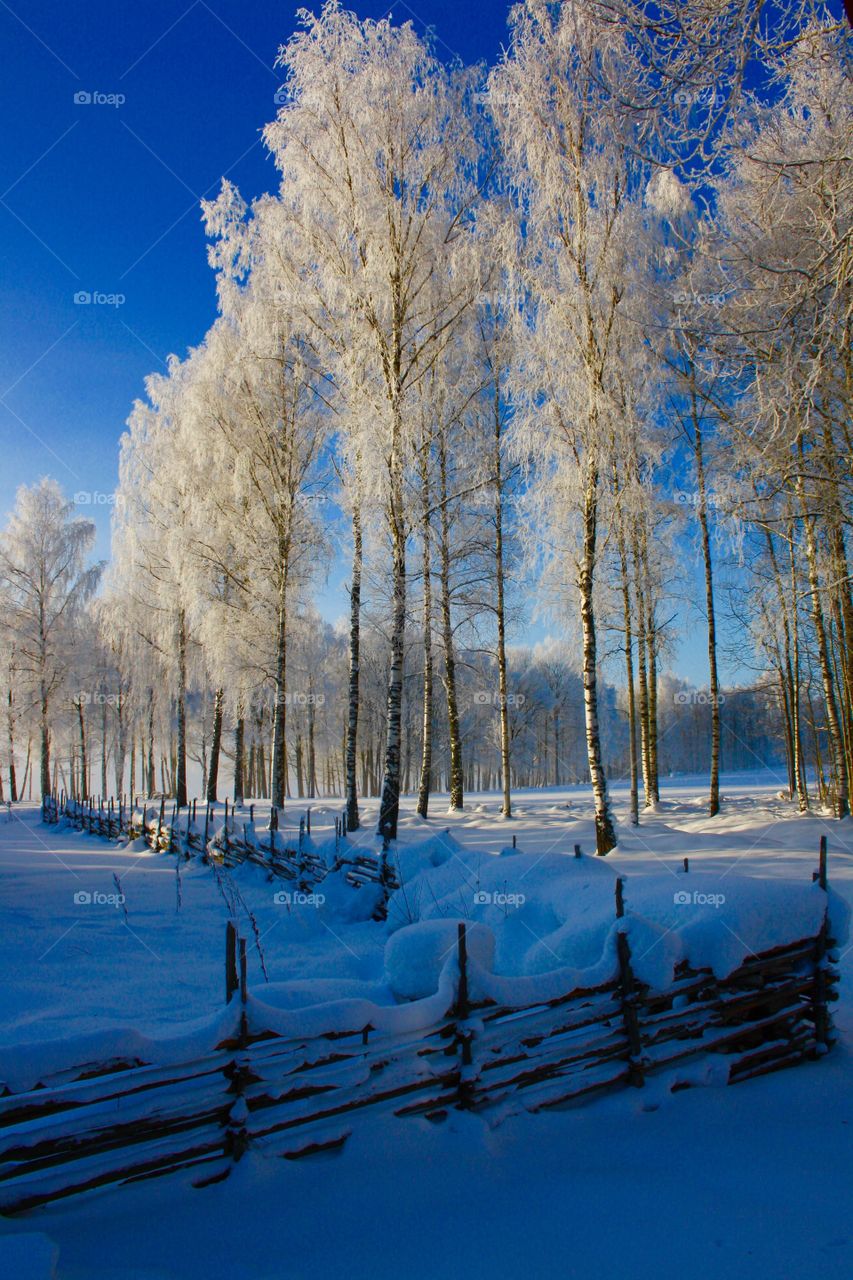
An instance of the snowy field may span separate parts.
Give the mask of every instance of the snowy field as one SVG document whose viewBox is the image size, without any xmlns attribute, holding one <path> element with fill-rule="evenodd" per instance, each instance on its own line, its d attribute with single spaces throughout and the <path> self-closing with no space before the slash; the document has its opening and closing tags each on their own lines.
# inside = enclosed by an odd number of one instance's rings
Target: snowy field
<svg viewBox="0 0 853 1280">
<path fill-rule="evenodd" d="M 471 797 L 463 814 L 447 815 L 446 798 L 436 797 L 427 824 L 406 801 L 398 859 L 404 887 L 392 898 L 387 924 L 363 918 L 358 891 L 331 892 L 323 905 L 282 906 L 259 867 L 232 871 L 224 894 L 209 868 L 188 863 L 176 879 L 175 859 L 40 825 L 38 809 L 23 806 L 0 824 L 0 885 L 4 951 L 0 1076 L 20 1079 L 66 1053 L 73 1062 L 123 1028 L 158 1039 L 207 1025 L 223 1008 L 226 894 L 235 889 L 250 948 L 249 989 L 266 1004 L 286 1011 L 356 997 L 385 1006 L 435 989 L 442 956 L 385 945 L 410 923 L 458 917 L 493 929 L 493 973 L 537 979 L 555 969 L 594 969 L 612 924 L 614 876 L 624 874 L 636 970 L 646 981 L 662 983 L 686 936 L 692 958 L 729 970 L 753 948 L 813 932 L 816 901 L 810 889 L 821 834 L 828 836 L 830 884 L 842 899 L 853 899 L 853 823 L 799 815 L 778 797 L 780 779 L 759 774 L 724 777 L 722 815 L 706 819 L 700 777 L 665 781 L 660 810 L 634 831 L 627 826 L 627 795 L 614 791 L 621 844 L 607 860 L 574 859 L 574 845 L 594 849 L 588 794 L 581 788 L 516 793 L 516 818 L 500 820 L 498 796 Z M 442 1125 L 392 1118 L 359 1125 L 341 1154 L 291 1164 L 252 1152 L 225 1183 L 198 1192 L 179 1176 L 102 1193 L 3 1222 L 4 1249 L 25 1248 L 32 1262 L 48 1243 L 14 1238 L 36 1232 L 52 1241 L 60 1280 L 107 1277 L 147 1280 L 200 1276 L 233 1280 L 316 1277 L 588 1276 L 634 1280 L 723 1276 L 753 1280 L 853 1274 L 850 1190 L 853 1185 L 852 954 L 843 944 L 841 1000 L 833 1012 L 840 1041 L 828 1059 L 730 1088 L 701 1088 L 670 1094 L 665 1078 L 568 1112 L 516 1116 L 493 1128 L 486 1117 L 455 1113 Z M 331 834 L 336 809 L 320 803 L 312 811 L 312 833 L 318 841 Z M 679 906 L 673 896 L 688 883 L 704 903 Z M 374 846 L 368 802 L 364 830 L 350 842 Z M 285 819 L 290 829 L 304 810 L 293 806 Z"/>
</svg>

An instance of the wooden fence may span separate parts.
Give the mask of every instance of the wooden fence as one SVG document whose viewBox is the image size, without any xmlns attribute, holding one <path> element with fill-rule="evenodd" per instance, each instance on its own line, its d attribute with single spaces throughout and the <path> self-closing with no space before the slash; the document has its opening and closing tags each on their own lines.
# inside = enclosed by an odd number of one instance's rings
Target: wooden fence
<svg viewBox="0 0 853 1280">
<path fill-rule="evenodd" d="M 260 832 L 254 825 L 254 804 L 244 808 L 208 805 L 198 807 L 195 800 L 181 810 L 173 803 L 168 813 L 165 797 L 127 804 L 123 798 L 76 800 L 63 794 L 58 798 L 46 797 L 42 806 L 42 820 L 49 825 L 65 820 L 76 829 L 105 839 L 133 841 L 142 838 L 151 849 L 188 858 L 195 855 L 214 859 L 229 868 L 244 862 L 254 862 L 282 880 L 295 882 L 300 891 L 308 891 L 332 873 L 340 872 L 354 889 L 377 883 L 383 890 L 377 909 L 377 918 L 383 918 L 388 898 L 399 886 L 386 841 L 380 855 L 355 851 L 347 837 L 346 811 L 335 819 L 334 833 L 319 854 L 311 836 L 311 809 L 300 821 L 298 832 L 288 840 L 278 829 L 278 811 L 272 808 L 269 827 Z"/>
<path fill-rule="evenodd" d="M 287 1028 L 300 1015 L 269 1009 L 248 996 L 245 942 L 229 923 L 226 944 L 226 1001 L 232 1016 L 230 1030 L 209 1052 L 169 1067 L 134 1059 L 85 1064 L 21 1092 L 0 1096 L 0 1210 L 13 1213 L 104 1185 L 132 1182 L 177 1170 L 194 1170 L 194 1186 L 221 1180 L 251 1145 L 290 1160 L 343 1146 L 362 1113 L 443 1118 L 450 1108 L 485 1110 L 499 1103 L 533 1111 L 572 1106 L 600 1092 L 643 1085 L 647 1077 L 668 1069 L 673 1090 L 691 1084 L 691 1066 L 708 1058 L 724 1064 L 726 1081 L 734 1083 L 822 1056 L 833 1043 L 828 1004 L 834 998 L 837 975 L 826 959 L 831 944 L 826 920 L 817 935 L 752 956 L 725 979 L 683 961 L 667 991 L 651 991 L 633 976 L 627 923 L 617 928 L 612 979 L 534 1003 L 495 1002 L 476 998 L 486 975 L 468 960 L 465 925 L 459 925 L 457 950 L 442 975 L 447 997 L 375 1011 L 381 1032 L 368 1023 L 300 1037 Z M 617 881 L 616 918 L 625 921 L 622 881 Z M 822 842 L 819 880 L 826 888 L 826 847 Z M 417 1019 L 424 1011 L 431 1013 L 424 1026 Z"/>
</svg>

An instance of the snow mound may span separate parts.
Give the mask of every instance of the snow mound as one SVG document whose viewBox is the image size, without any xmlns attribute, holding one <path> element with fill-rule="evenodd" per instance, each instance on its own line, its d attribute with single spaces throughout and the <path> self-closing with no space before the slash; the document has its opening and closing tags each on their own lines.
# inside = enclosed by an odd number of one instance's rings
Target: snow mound
<svg viewBox="0 0 853 1280">
<path fill-rule="evenodd" d="M 385 977 L 397 999 L 419 1000 L 437 991 L 441 973 L 457 945 L 459 920 L 444 918 L 421 922 L 400 929 L 391 936 L 385 947 Z M 468 924 L 466 937 L 469 956 L 478 966 L 487 971 L 491 970 L 494 961 L 495 939 L 493 932 L 483 924 Z"/>
<path fill-rule="evenodd" d="M 389 856 L 400 880 L 404 884 L 413 877 L 431 868 L 441 867 L 452 859 L 464 855 L 464 848 L 446 829 L 415 843 L 394 847 Z"/>
</svg>

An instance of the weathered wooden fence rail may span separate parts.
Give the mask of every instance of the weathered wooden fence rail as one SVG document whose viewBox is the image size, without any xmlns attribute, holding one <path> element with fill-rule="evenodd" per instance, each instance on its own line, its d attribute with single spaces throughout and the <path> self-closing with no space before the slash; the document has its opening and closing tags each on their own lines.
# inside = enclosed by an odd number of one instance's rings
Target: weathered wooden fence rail
<svg viewBox="0 0 853 1280">
<path fill-rule="evenodd" d="M 252 1001 L 247 990 L 245 946 L 229 923 L 226 953 L 226 992 L 232 1027 L 210 1052 L 177 1065 L 160 1066 L 137 1059 L 87 1065 L 39 1080 L 37 1087 L 0 1097 L 0 1209 L 11 1213 L 104 1185 L 129 1182 L 177 1170 L 196 1170 L 195 1186 L 222 1179 L 250 1145 L 292 1159 L 343 1146 L 362 1112 L 442 1118 L 450 1108 L 485 1109 L 502 1102 L 531 1111 L 571 1106 L 597 1093 L 635 1085 L 664 1070 L 672 1072 L 672 1090 L 694 1084 L 709 1061 L 725 1064 L 725 1080 L 734 1083 L 820 1056 L 832 1045 L 828 1002 L 835 998 L 837 975 L 828 962 L 829 930 L 752 956 L 725 979 L 683 961 L 666 991 L 651 991 L 633 976 L 627 927 L 618 926 L 611 980 L 534 1003 L 494 1002 L 479 996 L 489 977 L 468 961 L 465 926 L 460 924 L 457 950 L 442 975 L 441 997 L 374 1012 L 385 1030 L 356 1025 L 305 1036 L 292 1033 L 294 1015 Z M 617 889 L 617 919 L 625 921 L 621 882 Z M 819 877 L 826 886 L 824 846 Z"/>
</svg>

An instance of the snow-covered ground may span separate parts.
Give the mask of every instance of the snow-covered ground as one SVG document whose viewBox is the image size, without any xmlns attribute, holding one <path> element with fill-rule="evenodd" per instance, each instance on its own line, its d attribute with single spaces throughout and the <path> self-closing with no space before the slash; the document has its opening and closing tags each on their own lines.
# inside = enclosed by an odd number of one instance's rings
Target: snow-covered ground
<svg viewBox="0 0 853 1280">
<path fill-rule="evenodd" d="M 329 892 L 327 903 L 283 906 L 258 868 L 240 868 L 221 890 L 210 870 L 193 862 L 176 878 L 174 859 L 39 825 L 37 810 L 22 807 L 0 825 L 0 907 L 6 964 L 0 995 L 0 1077 L 53 1058 L 49 1042 L 76 1037 L 81 1051 L 124 1027 L 157 1038 L 201 1027 L 222 1010 L 225 897 L 236 889 L 250 947 L 255 919 L 268 982 L 252 946 L 249 981 L 254 996 L 285 1010 L 358 996 L 389 1007 L 397 996 L 424 994 L 441 963 L 422 943 L 407 955 L 400 930 L 413 921 L 463 918 L 495 933 L 494 972 L 505 977 L 596 966 L 612 919 L 614 876 L 624 873 L 635 959 L 644 979 L 662 981 L 685 936 L 693 958 L 732 968 L 747 951 L 812 922 L 812 874 L 822 833 L 829 838 L 831 884 L 843 899 L 853 899 L 853 823 L 799 815 L 777 797 L 780 781 L 766 774 L 723 778 L 724 812 L 708 820 L 702 778 L 668 780 L 659 812 L 628 828 L 625 793 L 616 791 L 620 846 L 607 860 L 573 859 L 574 844 L 593 851 L 589 796 L 582 788 L 517 793 L 515 819 L 501 820 L 497 796 L 472 797 L 464 814 L 448 815 L 446 797 L 436 797 L 426 825 L 405 805 L 399 858 L 403 881 L 385 925 L 363 918 L 356 891 Z M 248 1280 L 297 1277 L 591 1276 L 635 1280 L 723 1276 L 753 1280 L 853 1274 L 853 1230 L 848 1221 L 853 1176 L 852 951 L 841 949 L 841 1001 L 833 1010 L 840 1041 L 828 1059 L 731 1088 L 701 1088 L 670 1094 L 664 1078 L 565 1113 L 516 1116 L 493 1128 L 486 1117 L 455 1113 L 443 1124 L 393 1118 L 360 1124 L 341 1154 L 292 1164 L 251 1152 L 224 1184 L 196 1192 L 180 1176 L 100 1193 L 3 1223 L 4 1235 L 41 1232 L 57 1245 L 60 1280 L 96 1277 L 148 1280 L 198 1276 Z M 335 809 L 318 803 L 311 818 L 315 839 L 330 835 Z M 673 898 L 686 884 L 705 898 L 681 907 Z M 417 990 L 418 966 L 433 963 L 424 991 Z M 372 827 L 351 840 L 373 845 Z M 292 807 L 286 823 L 297 823 L 302 810 Z"/>
</svg>

